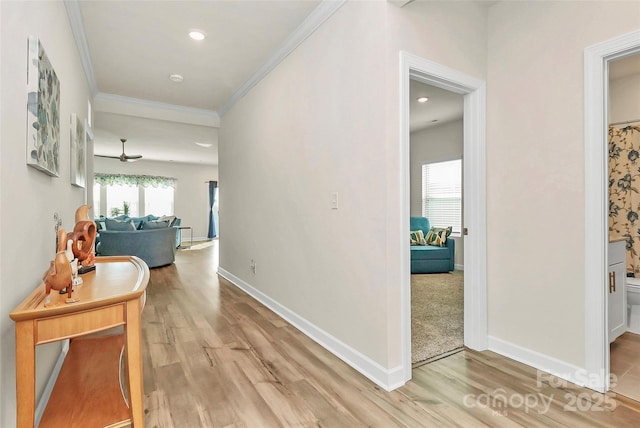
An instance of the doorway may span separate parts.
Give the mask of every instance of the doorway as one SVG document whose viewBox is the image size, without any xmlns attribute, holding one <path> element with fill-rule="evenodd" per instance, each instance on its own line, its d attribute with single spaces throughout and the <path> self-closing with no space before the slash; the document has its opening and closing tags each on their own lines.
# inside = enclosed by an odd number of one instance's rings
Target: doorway
<svg viewBox="0 0 640 428">
<path fill-rule="evenodd" d="M 640 199 L 634 189 L 640 181 L 638 153 L 640 149 L 640 59 L 640 53 L 609 61 L 607 82 L 609 96 L 607 100 L 608 136 L 608 154 L 609 212 L 608 217 L 609 263 L 612 267 L 613 259 L 618 256 L 621 280 L 617 283 L 623 287 L 615 287 L 607 293 L 608 304 L 607 329 L 610 353 L 611 391 L 640 402 L 640 237 L 637 232 L 639 226 L 635 218 L 640 212 Z M 630 187 L 624 184 L 628 181 L 623 177 L 630 177 Z M 617 268 L 609 267 L 613 271 Z"/>
<path fill-rule="evenodd" d="M 610 389 L 610 352 L 607 329 L 607 319 L 608 315 L 606 290 L 603 284 L 607 284 L 608 235 L 607 142 L 607 131 L 608 65 L 610 61 L 632 55 L 640 52 L 640 31 L 635 31 L 586 48 L 584 53 L 585 99 L 585 271 L 585 364 L 586 376 L 589 380 L 588 387 L 603 393 Z"/>
<path fill-rule="evenodd" d="M 405 52 L 400 52 L 400 162 L 399 169 L 401 174 L 400 203 L 401 218 L 398 232 L 400 237 L 406 237 L 409 231 L 410 207 L 410 170 L 409 166 L 410 154 L 410 106 L 410 81 L 414 80 L 459 94 L 464 97 L 463 122 L 464 190 L 465 215 L 463 222 L 468 231 L 464 238 L 464 345 L 475 350 L 486 350 L 488 346 L 487 317 L 486 260 L 486 247 L 485 132 L 486 102 L 486 85 L 484 81 L 471 77 L 452 69 Z M 401 315 L 402 377 L 406 380 L 411 379 L 411 298 L 410 249 L 405 239 L 399 239 L 401 259 Z"/>
<path fill-rule="evenodd" d="M 463 95 L 410 79 L 410 200 L 411 230 L 420 227 L 425 220 L 432 229 L 426 230 L 412 241 L 411 252 L 415 258 L 433 257 L 433 260 L 415 261 L 411 271 L 411 352 L 413 368 L 453 354 L 462 350 L 464 337 L 464 282 L 463 267 L 464 241 L 462 236 L 463 190 L 462 184 L 463 142 L 463 115 L 464 99 Z M 430 230 L 446 230 L 444 242 L 430 242 Z"/>
</svg>

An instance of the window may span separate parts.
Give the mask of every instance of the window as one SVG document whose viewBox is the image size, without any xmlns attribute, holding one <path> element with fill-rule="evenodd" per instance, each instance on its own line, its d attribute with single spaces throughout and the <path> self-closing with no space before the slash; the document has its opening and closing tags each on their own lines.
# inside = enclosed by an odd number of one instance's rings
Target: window
<svg viewBox="0 0 640 428">
<path fill-rule="evenodd" d="M 109 217 L 125 214 L 125 204 L 128 217 L 134 217 L 144 216 L 152 214 L 158 216 L 174 214 L 174 193 L 177 180 L 175 178 L 155 176 L 110 174 L 96 173 L 94 177 L 94 191 L 93 204 L 95 216 L 101 215 Z"/>
<path fill-rule="evenodd" d="M 432 227 L 447 227 L 451 226 L 453 233 L 461 233 L 462 226 L 462 160 L 458 159 L 451 161 L 441 162 L 426 164 L 422 166 L 422 215 L 428 218 Z"/>
<path fill-rule="evenodd" d="M 174 200 L 174 189 L 170 187 L 165 188 L 159 187 L 144 187 L 144 198 L 145 208 L 144 212 L 147 214 L 166 215 L 173 214 Z"/>
<path fill-rule="evenodd" d="M 123 185 L 106 185 L 107 209 L 108 216 L 115 216 L 127 213 L 126 214 L 131 217 L 138 217 L 138 197 L 138 188 L 133 186 Z M 128 205 L 125 210 L 125 204 Z"/>
</svg>

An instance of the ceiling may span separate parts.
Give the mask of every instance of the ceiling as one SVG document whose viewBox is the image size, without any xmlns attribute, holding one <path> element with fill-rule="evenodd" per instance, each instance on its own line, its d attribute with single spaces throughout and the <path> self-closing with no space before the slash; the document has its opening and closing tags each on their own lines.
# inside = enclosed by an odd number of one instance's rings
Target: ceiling
<svg viewBox="0 0 640 428">
<path fill-rule="evenodd" d="M 215 1 L 110 1 L 70 0 L 65 2 L 94 100 L 93 111 L 94 154 L 117 156 L 122 152 L 120 138 L 126 138 L 125 153 L 142 154 L 144 159 L 217 165 L 217 137 L 218 115 L 262 67 L 273 59 L 274 54 L 291 43 L 292 36 L 307 28 L 315 10 L 322 4 L 319 0 Z M 202 31 L 207 37 L 201 41 L 192 40 L 187 34 L 194 29 Z M 169 79 L 170 74 L 181 74 L 184 80 L 178 84 Z M 192 119 L 184 122 L 180 119 L 189 115 L 198 117 L 195 126 Z M 209 149 L 197 146 L 195 142 L 212 144 Z M 108 100 L 109 108 L 101 109 L 102 100 Z"/>
<path fill-rule="evenodd" d="M 410 131 L 414 132 L 445 123 L 463 118 L 464 96 L 459 94 L 420 82 L 412 79 L 410 82 Z M 428 101 L 421 103 L 416 100 L 421 97 L 427 97 Z"/>
</svg>

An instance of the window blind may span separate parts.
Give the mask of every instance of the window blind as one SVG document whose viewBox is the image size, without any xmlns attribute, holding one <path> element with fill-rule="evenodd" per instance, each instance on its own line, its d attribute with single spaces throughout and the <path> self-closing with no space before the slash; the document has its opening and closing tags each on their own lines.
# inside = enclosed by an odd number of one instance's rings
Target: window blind
<svg viewBox="0 0 640 428">
<path fill-rule="evenodd" d="M 454 233 L 460 233 L 462 225 L 462 159 L 426 164 L 422 165 L 422 212 L 423 216 L 428 218 L 431 226 L 445 228 L 451 226 Z"/>
</svg>

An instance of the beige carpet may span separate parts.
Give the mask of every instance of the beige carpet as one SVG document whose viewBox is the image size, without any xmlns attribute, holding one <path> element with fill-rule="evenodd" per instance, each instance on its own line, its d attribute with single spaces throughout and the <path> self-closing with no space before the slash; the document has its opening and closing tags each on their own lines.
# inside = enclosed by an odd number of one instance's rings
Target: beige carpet
<svg viewBox="0 0 640 428">
<path fill-rule="evenodd" d="M 412 342 L 412 363 L 421 362 L 463 347 L 463 322 L 464 318 L 463 287 L 463 272 L 457 271 L 453 273 L 433 274 L 417 274 L 411 275 Z"/>
</svg>

